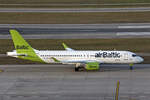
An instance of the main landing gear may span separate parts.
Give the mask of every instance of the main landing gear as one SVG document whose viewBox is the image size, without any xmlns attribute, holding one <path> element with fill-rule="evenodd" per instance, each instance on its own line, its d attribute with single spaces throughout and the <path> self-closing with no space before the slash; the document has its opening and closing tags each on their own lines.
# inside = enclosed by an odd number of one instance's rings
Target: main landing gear
<svg viewBox="0 0 150 100">
<path fill-rule="evenodd" d="M 86 70 L 85 69 L 84 67 L 75 67 L 75 72 L 82 71 Z"/>
<path fill-rule="evenodd" d="M 79 71 L 79 68 L 77 67 L 75 67 L 75 72 Z"/>
<path fill-rule="evenodd" d="M 85 70 L 84 65 L 82 65 L 78 63 L 77 65 L 76 63 L 75 72 L 81 71 L 84 71 Z"/>
</svg>

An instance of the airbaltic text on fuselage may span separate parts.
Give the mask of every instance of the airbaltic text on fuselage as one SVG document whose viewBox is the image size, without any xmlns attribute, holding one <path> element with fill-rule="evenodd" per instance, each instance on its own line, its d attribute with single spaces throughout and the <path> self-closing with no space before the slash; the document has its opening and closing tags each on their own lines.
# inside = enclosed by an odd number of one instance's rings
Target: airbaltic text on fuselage
<svg viewBox="0 0 150 100">
<path fill-rule="evenodd" d="M 116 52 L 97 52 L 99 53 L 95 53 L 95 57 L 99 57 L 108 58 L 120 58 L 120 53 Z"/>
</svg>

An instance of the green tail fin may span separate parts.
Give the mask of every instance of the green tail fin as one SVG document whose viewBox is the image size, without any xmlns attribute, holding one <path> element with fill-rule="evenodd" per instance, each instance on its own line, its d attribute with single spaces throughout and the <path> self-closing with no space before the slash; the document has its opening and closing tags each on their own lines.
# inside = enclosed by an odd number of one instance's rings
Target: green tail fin
<svg viewBox="0 0 150 100">
<path fill-rule="evenodd" d="M 10 35 L 11 33 L 12 38 L 15 48 L 16 49 L 18 53 L 23 52 L 29 51 L 33 51 L 33 49 L 23 38 L 20 34 L 18 34 L 20 33 L 15 30 L 10 30 Z"/>
<path fill-rule="evenodd" d="M 14 45 L 18 55 L 27 55 L 25 56 L 18 56 L 18 58 L 30 60 L 35 61 L 40 61 L 41 62 L 42 61 L 37 55 L 34 50 L 24 39 L 19 33 L 18 31 L 14 30 L 10 30 L 10 32 Z"/>
</svg>

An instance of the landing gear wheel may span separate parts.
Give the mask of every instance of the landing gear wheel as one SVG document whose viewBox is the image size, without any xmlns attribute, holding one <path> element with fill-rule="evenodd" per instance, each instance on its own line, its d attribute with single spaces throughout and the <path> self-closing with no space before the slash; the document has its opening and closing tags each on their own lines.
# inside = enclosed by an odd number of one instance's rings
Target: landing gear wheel
<svg viewBox="0 0 150 100">
<path fill-rule="evenodd" d="M 83 67 L 79 67 L 79 71 L 85 71 L 85 68 Z"/>
<path fill-rule="evenodd" d="M 75 67 L 75 72 L 79 71 L 79 68 L 77 67 Z"/>
</svg>

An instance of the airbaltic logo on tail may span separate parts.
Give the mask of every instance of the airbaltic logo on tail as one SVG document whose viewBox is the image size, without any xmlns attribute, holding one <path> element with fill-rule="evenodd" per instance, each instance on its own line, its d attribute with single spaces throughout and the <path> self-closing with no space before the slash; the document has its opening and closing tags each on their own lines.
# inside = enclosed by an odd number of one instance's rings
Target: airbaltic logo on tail
<svg viewBox="0 0 150 100">
<path fill-rule="evenodd" d="M 100 52 L 98 53 L 97 54 L 96 52 L 95 57 L 97 57 L 110 58 L 120 58 L 120 53 L 114 52 L 109 52 L 111 53 L 107 52 L 101 52 L 103 53 Z"/>
<path fill-rule="evenodd" d="M 19 46 L 21 45 L 17 45 L 16 48 L 17 49 L 28 49 L 28 46 L 23 45 Z"/>
</svg>

